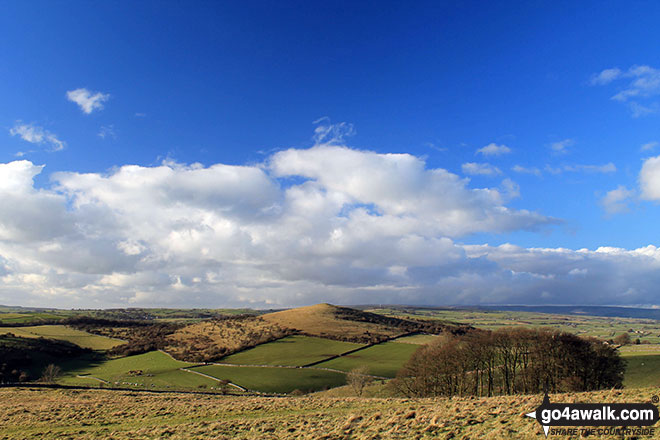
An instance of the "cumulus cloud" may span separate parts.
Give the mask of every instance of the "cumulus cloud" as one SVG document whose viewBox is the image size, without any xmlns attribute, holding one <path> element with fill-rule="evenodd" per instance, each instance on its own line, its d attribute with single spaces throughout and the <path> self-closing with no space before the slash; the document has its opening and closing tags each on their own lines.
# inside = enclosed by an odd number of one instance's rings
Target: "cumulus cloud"
<svg viewBox="0 0 660 440">
<path fill-rule="evenodd" d="M 515 183 L 505 180 L 500 188 L 471 188 L 468 181 L 442 169 L 429 169 L 423 159 L 407 154 L 383 154 L 324 144 L 305 150 L 291 149 L 275 153 L 261 166 L 242 166 L 165 163 L 152 167 L 126 165 L 107 173 L 55 172 L 52 187 L 36 189 L 32 180 L 44 167 L 23 160 L 0 165 L 0 203 L 7 207 L 0 214 L 0 303 L 88 307 L 127 305 L 294 305 L 317 301 L 350 302 L 455 302 L 448 292 L 438 293 L 438 282 L 491 267 L 487 260 L 468 258 L 465 248 L 452 239 L 477 232 L 498 232 L 540 228 L 558 221 L 531 211 L 511 209 L 504 204 L 520 191 Z"/>
<path fill-rule="evenodd" d="M 474 175 L 495 176 L 501 174 L 501 170 L 493 165 L 486 163 L 478 163 L 470 162 L 462 164 L 462 170 L 464 174 L 470 175 Z"/>
<path fill-rule="evenodd" d="M 635 191 L 629 189 L 621 185 L 615 189 L 610 191 L 601 199 L 600 203 L 607 214 L 614 214 L 626 212 L 628 211 L 628 201 L 635 196 Z"/>
<path fill-rule="evenodd" d="M 481 154 L 485 156 L 499 156 L 505 154 L 511 153 L 512 150 L 506 145 L 498 145 L 494 143 L 491 143 L 477 150 L 475 154 Z"/>
<path fill-rule="evenodd" d="M 110 97 L 110 95 L 99 92 L 93 92 L 85 88 L 78 88 L 78 89 L 67 91 L 66 95 L 68 100 L 77 104 L 85 114 L 90 114 L 96 110 L 101 110 L 104 108 L 103 103 L 107 101 Z"/>
<path fill-rule="evenodd" d="M 660 156 L 652 157 L 645 160 L 639 175 L 639 180 L 641 195 L 641 199 L 660 201 Z"/>
<path fill-rule="evenodd" d="M 56 135 L 41 127 L 31 124 L 25 124 L 20 121 L 18 121 L 9 131 L 12 136 L 18 136 L 25 141 L 34 144 L 44 144 L 50 146 L 50 151 L 59 151 L 65 148 L 65 143 L 58 139 L 57 135 Z M 19 156 L 23 156 L 22 152 Z"/>
</svg>

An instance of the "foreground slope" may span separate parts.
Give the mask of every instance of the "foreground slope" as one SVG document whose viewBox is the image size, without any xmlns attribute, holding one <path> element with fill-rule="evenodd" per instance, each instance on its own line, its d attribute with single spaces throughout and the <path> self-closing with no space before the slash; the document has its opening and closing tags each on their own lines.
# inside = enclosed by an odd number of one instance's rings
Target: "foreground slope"
<svg viewBox="0 0 660 440">
<path fill-rule="evenodd" d="M 225 439 L 401 439 L 430 438 L 515 439 L 544 438 L 539 423 L 523 416 L 541 404 L 542 396 L 513 396 L 489 398 L 386 399 L 334 398 L 305 397 L 301 398 L 270 398 L 117 392 L 101 390 L 0 389 L 0 439 L 59 439 L 63 438 L 88 439 L 106 438 L 121 439 L 179 439 L 202 438 Z M 586 393 L 551 395 L 552 402 L 648 402 L 657 390 L 647 388 Z M 596 436 L 589 438 L 614 438 L 610 436 Z"/>
</svg>

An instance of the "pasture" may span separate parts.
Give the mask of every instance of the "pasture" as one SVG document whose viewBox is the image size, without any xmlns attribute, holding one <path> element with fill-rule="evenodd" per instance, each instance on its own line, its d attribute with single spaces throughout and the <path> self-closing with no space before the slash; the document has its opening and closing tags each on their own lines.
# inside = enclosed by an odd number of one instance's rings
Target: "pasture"
<svg viewBox="0 0 660 440">
<path fill-rule="evenodd" d="M 592 336 L 603 340 L 612 339 L 623 333 L 628 333 L 633 341 L 639 338 L 641 343 L 660 344 L 660 321 L 642 318 L 626 318 L 583 315 L 563 315 L 535 312 L 455 309 L 423 309 L 407 308 L 403 309 L 385 308 L 373 308 L 366 311 L 394 317 L 412 319 L 437 319 L 445 321 L 464 323 L 480 328 L 492 330 L 504 327 L 519 326 L 532 328 L 543 327 L 549 327 L 581 336 Z"/>
<path fill-rule="evenodd" d="M 154 351 L 138 355 L 102 361 L 95 364 L 85 365 L 65 369 L 66 374 L 57 382 L 68 385 L 82 385 L 86 386 L 102 383 L 98 379 L 108 382 L 112 386 L 128 387 L 133 386 L 150 389 L 186 389 L 204 387 L 213 387 L 217 385 L 217 381 L 192 373 L 180 370 L 180 368 L 192 366 L 193 364 L 175 360 L 166 354 L 158 351 Z M 140 374 L 130 373 L 140 371 Z"/>
<path fill-rule="evenodd" d="M 390 342 L 384 343 L 375 345 L 348 355 L 344 356 L 318 364 L 318 367 L 331 368 L 347 372 L 355 368 L 365 365 L 369 367 L 369 374 L 385 377 L 395 377 L 397 372 L 420 346 L 413 344 Z"/>
<path fill-rule="evenodd" d="M 293 335 L 248 349 L 224 358 L 219 362 L 231 364 L 254 365 L 270 365 L 301 366 L 325 359 L 362 346 L 358 344 L 305 336 Z"/>
<path fill-rule="evenodd" d="M 107 350 L 116 346 L 124 343 L 124 341 L 103 336 L 96 335 L 61 325 L 42 325 L 38 326 L 18 327 L 0 327 L 0 334 L 12 333 L 16 336 L 30 338 L 37 338 L 41 337 L 67 341 L 84 348 L 89 348 L 95 350 Z"/>
<path fill-rule="evenodd" d="M 192 370 L 212 376 L 220 380 L 227 380 L 250 390 L 272 393 L 289 393 L 295 390 L 299 390 L 304 392 L 317 391 L 346 384 L 345 375 L 341 373 L 312 368 L 253 367 L 237 367 L 217 365 L 207 365 L 193 368 Z"/>
<path fill-rule="evenodd" d="M 0 323 L 5 324 L 16 324 L 35 323 L 45 321 L 60 320 L 64 317 L 49 313 L 19 313 L 13 312 L 1 313 L 0 311 Z"/>
<path fill-rule="evenodd" d="M 642 355 L 622 356 L 627 362 L 626 372 L 624 378 L 624 386 L 627 388 L 660 387 L 660 355 L 657 354 L 653 355 Z"/>
</svg>

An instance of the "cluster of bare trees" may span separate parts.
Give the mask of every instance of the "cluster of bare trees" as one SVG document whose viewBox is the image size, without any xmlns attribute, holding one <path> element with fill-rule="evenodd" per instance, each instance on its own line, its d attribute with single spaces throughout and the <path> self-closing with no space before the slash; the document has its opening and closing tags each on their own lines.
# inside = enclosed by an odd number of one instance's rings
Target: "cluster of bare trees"
<svg viewBox="0 0 660 440">
<path fill-rule="evenodd" d="M 399 373 L 394 383 L 398 390 L 409 396 L 467 395 L 488 396 L 505 394 L 570 391 L 588 391 L 622 386 L 625 364 L 614 347 L 595 339 L 585 339 L 572 334 L 552 330 L 520 328 L 473 332 L 461 336 L 447 336 L 433 344 L 420 348 Z"/>
</svg>

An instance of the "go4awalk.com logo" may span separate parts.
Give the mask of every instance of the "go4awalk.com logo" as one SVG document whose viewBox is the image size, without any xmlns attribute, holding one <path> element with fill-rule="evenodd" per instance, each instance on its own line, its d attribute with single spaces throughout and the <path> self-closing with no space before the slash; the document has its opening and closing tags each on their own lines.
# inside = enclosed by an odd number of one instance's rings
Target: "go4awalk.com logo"
<svg viewBox="0 0 660 440">
<path fill-rule="evenodd" d="M 650 428 L 660 419 L 657 407 L 651 403 L 551 403 L 547 394 L 546 394 L 541 405 L 534 411 L 526 414 L 527 417 L 535 418 L 542 427 L 546 437 L 550 434 L 577 435 L 591 434 L 604 435 L 654 435 L 655 428 Z M 658 402 L 655 395 L 653 401 Z"/>
</svg>

